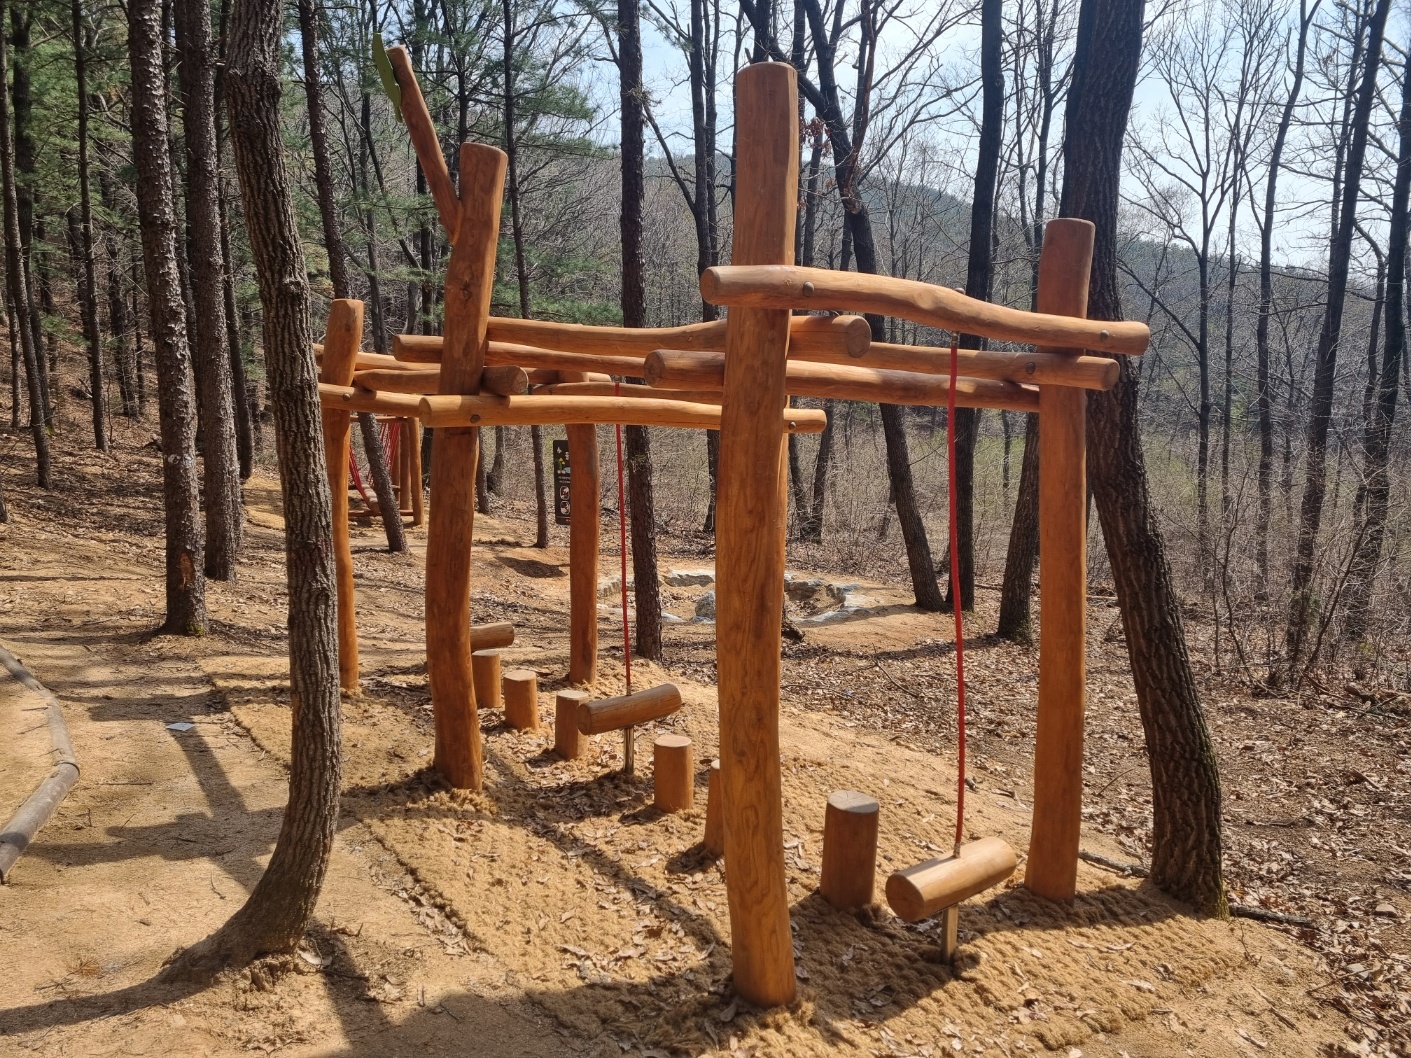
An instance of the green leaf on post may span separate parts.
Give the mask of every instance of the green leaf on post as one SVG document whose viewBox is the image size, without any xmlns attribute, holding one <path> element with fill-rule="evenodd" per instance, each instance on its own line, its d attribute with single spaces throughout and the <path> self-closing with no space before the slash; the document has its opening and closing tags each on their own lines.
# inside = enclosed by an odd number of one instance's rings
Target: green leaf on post
<svg viewBox="0 0 1411 1058">
<path fill-rule="evenodd" d="M 373 38 L 373 58 L 384 92 L 394 105 L 394 113 L 399 124 L 403 121 L 401 110 L 401 90 L 396 78 L 395 73 L 385 50 L 381 33 L 376 31 Z"/>
</svg>

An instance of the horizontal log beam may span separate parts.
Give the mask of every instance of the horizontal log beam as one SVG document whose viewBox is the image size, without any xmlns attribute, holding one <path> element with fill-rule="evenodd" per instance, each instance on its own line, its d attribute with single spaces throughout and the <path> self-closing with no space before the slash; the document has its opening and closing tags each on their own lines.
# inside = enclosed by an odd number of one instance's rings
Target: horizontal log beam
<svg viewBox="0 0 1411 1058">
<path fill-rule="evenodd" d="M 408 370 L 407 365 L 390 355 L 371 352 L 359 351 L 356 355 L 355 370 L 383 369 L 394 370 Z M 311 343 L 316 362 L 321 365 L 323 356 L 323 343 Z"/>
<path fill-rule="evenodd" d="M 578 706 L 576 719 L 579 731 L 583 734 L 593 735 L 641 724 L 670 715 L 681 708 L 682 700 L 678 688 L 672 684 L 664 684 L 624 696 L 583 703 Z"/>
<path fill-rule="evenodd" d="M 722 390 L 715 388 L 684 389 L 632 384 L 608 382 L 581 382 L 559 383 L 535 387 L 533 391 L 536 395 L 583 396 L 611 397 L 616 396 L 643 398 L 666 399 L 704 404 L 720 404 Z"/>
<path fill-rule="evenodd" d="M 725 321 L 664 328 L 630 328 L 591 326 L 513 318 L 489 317 L 488 340 L 494 343 L 595 356 L 622 357 L 642 357 L 656 348 L 666 348 L 723 351 L 725 346 Z M 871 341 L 867 320 L 855 315 L 799 315 L 791 318 L 790 355 L 805 359 L 813 355 L 862 356 Z M 393 355 L 403 362 L 434 363 L 441 359 L 442 340 L 441 336 L 399 335 L 393 339 Z M 526 367 L 539 365 L 513 361 Z M 492 354 L 486 362 L 497 362 Z"/>
<path fill-rule="evenodd" d="M 1106 391 L 1115 385 L 1119 372 L 1118 362 L 1109 357 L 1086 355 L 1076 356 L 1037 351 L 974 350 L 961 348 L 958 352 L 958 373 L 968 377 Z M 950 368 L 950 348 L 874 342 L 865 353 L 856 358 L 830 360 L 826 362 L 891 370 L 948 375 Z"/>
<path fill-rule="evenodd" d="M 789 361 L 786 370 L 786 391 L 793 396 L 905 405 L 934 406 L 947 403 L 950 386 L 949 377 L 912 372 L 882 371 L 864 367 Z M 725 354 L 670 350 L 657 350 L 648 356 L 645 364 L 646 380 L 654 386 L 663 385 L 679 388 L 724 386 Z M 1038 410 L 1038 391 L 1013 382 L 963 377 L 957 381 L 956 394 L 958 406 L 1034 412 Z"/>
<path fill-rule="evenodd" d="M 599 424 L 616 424 L 720 430 L 721 407 L 717 405 L 674 400 L 627 397 L 536 395 L 513 397 L 443 395 L 421 397 L 417 414 L 425 426 L 443 427 Z M 783 411 L 786 430 L 797 433 L 819 433 L 826 427 L 826 414 L 820 410 L 788 408 Z"/>
<path fill-rule="evenodd" d="M 515 636 L 513 624 L 506 622 L 499 622 L 471 626 L 470 641 L 472 652 L 484 649 L 501 648 L 512 646 Z"/>
<path fill-rule="evenodd" d="M 419 417 L 420 398 L 416 396 L 391 393 L 373 392 L 357 388 L 338 386 L 326 383 L 319 383 L 320 402 L 322 406 L 336 408 L 349 411 L 382 413 L 405 417 Z"/>
<path fill-rule="evenodd" d="M 714 266 L 701 275 L 700 287 L 703 298 L 714 305 L 770 309 L 798 308 L 877 313 L 959 333 L 975 334 L 998 340 L 1052 347 L 1090 350 L 1112 354 L 1142 354 L 1149 344 L 1149 329 L 1140 322 L 1108 322 L 1029 312 L 974 299 L 948 288 L 915 281 L 861 273 L 778 265 Z"/>
<path fill-rule="evenodd" d="M 412 368 L 402 365 L 395 369 L 371 369 L 357 372 L 354 377 L 354 387 L 382 392 L 424 395 L 439 393 L 440 368 Z M 528 392 L 529 378 L 525 369 L 511 365 L 498 365 L 485 368 L 481 377 L 480 392 L 505 396 L 521 395 Z"/>
</svg>

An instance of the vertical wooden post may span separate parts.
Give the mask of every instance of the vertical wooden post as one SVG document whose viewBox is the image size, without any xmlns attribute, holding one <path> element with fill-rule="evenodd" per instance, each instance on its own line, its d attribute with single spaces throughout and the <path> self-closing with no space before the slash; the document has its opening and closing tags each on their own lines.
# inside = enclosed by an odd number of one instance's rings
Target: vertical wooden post
<svg viewBox="0 0 1411 1058">
<path fill-rule="evenodd" d="M 834 908 L 847 911 L 872 904 L 875 886 L 879 809 L 879 803 L 873 798 L 855 791 L 837 791 L 830 794 L 826 803 L 820 878 L 820 893 Z"/>
<path fill-rule="evenodd" d="M 569 448 L 570 485 L 570 607 L 569 682 L 576 685 L 591 685 L 596 680 L 598 622 L 597 606 L 601 489 L 601 477 L 596 427 L 592 425 L 568 425 L 566 431 Z M 572 381 L 570 374 L 584 377 L 579 373 L 562 373 L 565 381 Z"/>
<path fill-rule="evenodd" d="M 796 990 L 784 857 L 778 721 L 781 666 L 780 650 L 786 519 L 781 476 L 789 311 L 735 308 L 728 316 L 719 459 L 717 514 L 717 645 L 726 872 L 736 989 L 747 1002 L 769 1007 L 791 1002 Z M 799 151 L 796 73 L 787 63 L 758 63 L 741 70 L 736 80 L 737 163 L 733 264 L 793 264 Z"/>
<path fill-rule="evenodd" d="M 722 856 L 724 851 L 724 826 L 722 800 L 723 796 L 722 789 L 723 784 L 720 778 L 720 763 L 718 759 L 711 762 L 708 772 L 707 795 L 707 806 L 702 846 L 714 856 Z"/>
<path fill-rule="evenodd" d="M 475 699 L 478 707 L 499 709 L 503 707 L 501 664 L 501 652 L 499 648 L 472 649 L 472 680 Z"/>
<path fill-rule="evenodd" d="M 410 460 L 408 442 L 411 420 L 405 417 L 397 418 L 398 458 L 398 468 L 397 472 L 399 513 L 406 515 L 411 514 L 410 475 Z"/>
<path fill-rule="evenodd" d="M 1025 883 L 1030 890 L 1052 900 L 1067 901 L 1075 895 L 1081 818 L 1085 695 L 1086 585 L 1086 460 L 1085 443 L 1086 391 L 1071 387 L 1041 386 L 1039 433 L 1039 519 L 1041 579 L 1040 659 L 1032 824 Z M 1037 311 L 1085 318 L 1095 229 L 1089 221 L 1063 218 L 1051 221 L 1045 228 L 1037 295 Z M 1049 349 L 1044 352 L 1079 354 L 1081 349 Z"/>
<path fill-rule="evenodd" d="M 694 804 L 694 759 L 691 738 L 674 732 L 658 735 L 654 742 L 653 764 L 654 806 L 665 813 L 690 809 Z"/>
<path fill-rule="evenodd" d="M 408 446 L 410 465 L 412 525 L 418 527 L 424 524 L 423 466 L 421 452 L 421 429 L 419 419 L 412 417 L 407 420 L 409 428 L 408 435 L 404 441 Z"/>
<path fill-rule="evenodd" d="M 579 707 L 590 699 L 588 692 L 576 689 L 565 689 L 557 693 L 555 705 L 555 722 L 554 726 L 555 752 L 566 761 L 576 759 L 583 755 L 587 736 L 582 735 L 578 726 L 577 716 Z"/>
<path fill-rule="evenodd" d="M 335 566 L 337 588 L 340 688 L 355 692 L 358 687 L 359 661 L 356 627 L 354 580 L 349 525 L 348 483 L 351 423 L 350 411 L 325 406 L 322 411 L 328 481 L 331 495 Z M 342 386 L 351 386 L 362 335 L 364 306 L 360 300 L 338 299 L 331 304 L 319 377 L 319 381 Z"/>
<path fill-rule="evenodd" d="M 506 722 L 516 730 L 538 731 L 540 727 L 537 679 L 536 671 L 525 669 L 513 669 L 504 673 L 502 680 L 502 697 Z"/>
<path fill-rule="evenodd" d="M 453 788 L 479 789 L 483 780 L 483 762 L 471 669 L 470 614 L 471 558 L 477 443 L 475 428 L 438 429 L 432 472 L 432 501 L 427 538 L 426 605 L 427 659 L 436 731 L 435 767 Z M 445 333 L 438 391 L 443 394 L 472 394 L 478 392 L 484 361 L 485 336 L 493 283 L 506 162 L 505 153 L 487 145 L 467 143 L 460 146 L 459 231 L 448 265 L 445 286 Z"/>
</svg>

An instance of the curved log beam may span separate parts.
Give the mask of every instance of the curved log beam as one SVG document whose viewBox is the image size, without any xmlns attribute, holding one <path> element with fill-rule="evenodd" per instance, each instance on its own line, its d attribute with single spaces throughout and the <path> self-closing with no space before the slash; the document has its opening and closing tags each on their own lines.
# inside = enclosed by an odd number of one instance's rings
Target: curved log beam
<svg viewBox="0 0 1411 1058">
<path fill-rule="evenodd" d="M 977 334 L 997 340 L 1052 347 L 1090 350 L 1110 354 L 1142 354 L 1149 344 L 1150 330 L 1140 322 L 1088 321 L 1080 318 L 1029 312 L 980 301 L 944 287 L 886 276 L 779 265 L 713 266 L 701 274 L 700 287 L 703 298 L 712 304 L 763 309 L 826 309 L 876 313 L 961 333 Z"/>
</svg>

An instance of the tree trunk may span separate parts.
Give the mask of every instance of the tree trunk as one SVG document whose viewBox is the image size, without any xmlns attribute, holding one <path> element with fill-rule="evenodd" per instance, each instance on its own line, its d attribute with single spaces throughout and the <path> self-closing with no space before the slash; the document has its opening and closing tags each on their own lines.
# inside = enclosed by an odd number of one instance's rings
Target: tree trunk
<svg viewBox="0 0 1411 1058">
<path fill-rule="evenodd" d="M 47 489 L 52 486 L 52 471 L 47 428 L 47 405 L 42 380 L 40 351 L 34 339 L 29 317 L 30 304 L 24 286 L 23 251 L 20 232 L 17 186 L 11 133 L 9 94 L 4 90 L 8 51 L 4 31 L 6 0 L 0 0 L 0 179 L 3 183 L 7 290 L 10 312 L 13 321 L 12 346 L 17 336 L 25 371 L 32 437 L 35 450 L 38 486 Z"/>
<path fill-rule="evenodd" d="M 1032 637 L 1031 616 L 1032 580 L 1038 548 L 1038 435 L 1040 424 L 1038 414 L 1025 415 L 1026 425 L 1018 492 L 1008 543 L 1001 593 L 1000 610 L 996 634 L 1002 638 L 1017 642 L 1030 642 Z"/>
<path fill-rule="evenodd" d="M 1363 76 L 1357 100 L 1342 189 L 1341 216 L 1329 253 L 1327 296 L 1317 351 L 1310 415 L 1306 435 L 1306 474 L 1292 578 L 1292 595 L 1285 638 L 1285 659 L 1282 670 L 1271 674 L 1277 682 L 1298 682 L 1305 660 L 1309 665 L 1307 633 L 1313 624 L 1315 556 L 1324 506 L 1327 438 L 1332 416 L 1337 348 L 1341 338 L 1342 321 L 1365 152 L 1390 0 L 1378 0 L 1369 24 Z"/>
<path fill-rule="evenodd" d="M 995 203 L 1004 116 L 1004 81 L 1002 63 L 1002 0 L 981 0 L 981 50 L 982 116 L 970 224 L 966 288 L 966 295 L 988 301 L 991 292 L 993 271 L 993 240 Z M 981 416 L 980 409 L 956 408 L 956 497 L 958 556 L 952 556 L 947 602 L 958 580 L 963 610 L 973 610 L 975 591 L 974 545 L 974 466 Z M 981 336 L 962 335 L 959 342 L 967 348 L 983 348 L 985 344 Z"/>
<path fill-rule="evenodd" d="M 283 503 L 288 529 L 285 538 L 289 587 L 290 679 L 293 736 L 288 803 L 271 861 L 244 906 L 212 936 L 189 949 L 172 968 L 173 975 L 206 977 L 231 964 L 242 964 L 263 953 L 292 951 L 305 932 L 325 876 L 337 828 L 341 773 L 340 726 L 331 500 L 325 471 L 316 365 L 312 356 L 307 273 L 293 206 L 291 180 L 284 158 L 280 124 L 282 5 L 272 0 L 236 0 L 232 16 L 227 81 L 233 144 L 264 313 L 264 342 L 275 417 Z"/>
<path fill-rule="evenodd" d="M 618 40 L 622 124 L 621 163 L 622 202 L 620 224 L 623 260 L 621 301 L 623 325 L 629 328 L 646 326 L 643 243 L 643 209 L 645 194 L 644 157 L 644 96 L 639 6 L 635 0 L 617 0 Z M 636 654 L 649 659 L 661 658 L 661 607 L 657 565 L 650 443 L 647 427 L 627 426 L 625 433 L 633 571 L 636 607 Z"/>
<path fill-rule="evenodd" d="M 206 522 L 205 573 L 210 578 L 223 581 L 234 579 L 243 535 L 243 514 L 225 309 L 216 144 L 214 70 L 208 0 L 176 0 L 175 23 L 183 101 L 182 116 L 187 169 L 187 219 L 191 239 L 190 282 L 195 329 L 192 339 L 196 385 L 201 408 L 203 473 Z"/>
<path fill-rule="evenodd" d="M 13 107 L 13 171 L 17 201 L 19 237 L 22 249 L 21 268 L 22 291 L 26 306 L 23 318 L 28 324 L 34 349 L 42 399 L 40 410 L 41 420 L 47 429 L 51 424 L 54 408 L 50 377 L 51 363 L 46 353 L 42 308 L 36 278 L 34 186 L 36 182 L 36 148 L 32 132 L 33 97 L 30 71 L 32 10 L 30 5 L 21 3 L 10 7 L 11 42 L 14 49 L 11 92 Z"/>
<path fill-rule="evenodd" d="M 335 298 L 351 297 L 347 257 L 338 216 L 322 101 L 322 88 L 318 62 L 318 13 L 315 0 L 299 0 L 299 17 L 305 90 L 316 190 L 326 251 Z M 364 412 L 358 415 L 360 430 L 390 553 L 404 553 L 408 548 L 399 504 L 396 498 L 384 447 L 373 414 Z"/>
<path fill-rule="evenodd" d="M 103 237 L 107 275 L 107 295 L 109 315 L 109 331 L 111 338 L 122 413 L 125 418 L 137 418 L 140 413 L 137 386 L 135 357 L 129 336 L 129 315 L 122 279 L 124 270 L 122 241 L 115 227 L 109 225 Z M 111 175 L 104 168 L 99 175 L 101 198 L 105 209 L 111 213 L 116 210 L 116 200 Z"/>
<path fill-rule="evenodd" d="M 157 377 L 166 523 L 166 617 L 163 632 L 186 635 L 203 634 L 207 625 L 195 445 L 195 409 L 190 378 L 191 362 L 187 341 L 186 320 L 176 263 L 177 232 L 163 62 L 161 5 L 157 0 L 134 0 L 129 5 L 129 54 L 132 88 L 132 122 L 133 152 L 137 169 L 137 197 Z"/>
<path fill-rule="evenodd" d="M 1366 635 L 1373 585 L 1380 563 L 1389 510 L 1390 488 L 1389 459 L 1398 398 L 1398 386 L 1406 347 L 1405 286 L 1408 239 L 1408 212 L 1411 208 L 1411 77 L 1403 77 L 1399 132 L 1398 162 L 1393 190 L 1387 252 L 1387 272 L 1384 307 L 1385 338 L 1374 395 L 1368 409 L 1363 438 L 1363 469 L 1355 506 L 1361 517 L 1353 537 L 1357 541 L 1350 566 L 1345 633 L 1349 641 L 1357 643 Z"/>
<path fill-rule="evenodd" d="M 99 330 L 96 269 L 90 189 L 88 122 L 87 49 L 81 0 L 71 0 L 71 14 L 76 80 L 78 175 L 80 196 L 78 222 L 79 251 L 82 265 L 78 291 L 84 335 L 89 355 L 93 429 L 95 448 L 105 452 L 108 446 L 102 342 Z"/>
<path fill-rule="evenodd" d="M 1119 382 L 1111 392 L 1089 394 L 1090 427 L 1087 446 L 1092 484 L 1117 592 L 1151 767 L 1154 819 L 1151 882 L 1204 913 L 1227 914 L 1222 871 L 1221 794 L 1218 770 L 1185 643 L 1180 606 L 1154 505 L 1149 493 L 1138 419 L 1138 376 L 1131 358 L 1122 358 Z M 1117 222 L 1122 147 L 1141 54 L 1144 8 L 1143 0 L 1082 0 L 1066 119 L 1065 170 L 1060 214 L 1094 221 L 1096 236 L 1088 309 L 1091 318 L 1113 320 L 1121 316 L 1116 260 Z"/>
</svg>

